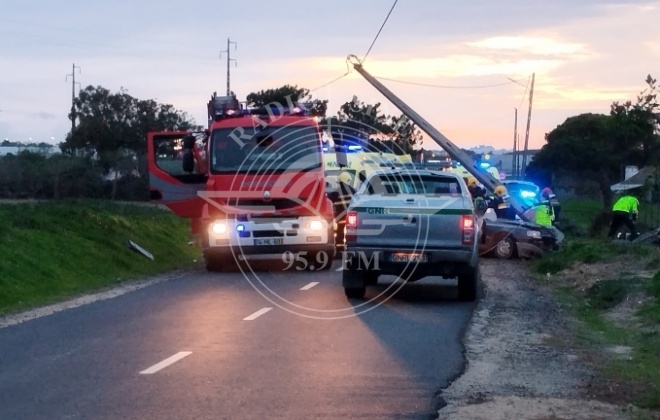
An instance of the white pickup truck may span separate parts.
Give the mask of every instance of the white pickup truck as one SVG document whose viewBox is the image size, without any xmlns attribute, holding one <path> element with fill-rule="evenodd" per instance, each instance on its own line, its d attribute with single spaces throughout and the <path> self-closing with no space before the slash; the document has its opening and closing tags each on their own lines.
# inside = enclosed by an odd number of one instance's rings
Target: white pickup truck
<svg viewBox="0 0 660 420">
<path fill-rule="evenodd" d="M 342 270 L 342 282 L 347 298 L 364 298 L 367 285 L 376 285 L 380 275 L 394 275 L 410 283 L 428 276 L 440 276 L 447 279 L 458 277 L 458 296 L 460 300 L 471 301 L 476 300 L 479 271 L 479 256 L 478 247 L 480 231 L 476 222 L 474 205 L 465 183 L 460 175 L 449 172 L 425 170 L 394 169 L 372 173 L 362 185 L 350 203 L 346 218 L 345 247 Z"/>
</svg>

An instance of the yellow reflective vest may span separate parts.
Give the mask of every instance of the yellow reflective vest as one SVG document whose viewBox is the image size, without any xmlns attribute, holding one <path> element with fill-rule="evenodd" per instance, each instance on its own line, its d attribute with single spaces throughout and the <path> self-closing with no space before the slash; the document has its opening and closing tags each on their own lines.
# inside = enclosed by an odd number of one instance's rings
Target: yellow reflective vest
<svg viewBox="0 0 660 420">
<path fill-rule="evenodd" d="M 539 225 L 544 226 L 551 226 L 554 219 L 554 213 L 552 207 L 545 203 L 541 203 L 533 206 L 534 214 L 534 222 Z"/>
<path fill-rule="evenodd" d="M 617 200 L 613 206 L 612 211 L 620 211 L 628 213 L 635 214 L 638 212 L 639 201 L 636 197 L 630 196 L 623 196 Z"/>
</svg>

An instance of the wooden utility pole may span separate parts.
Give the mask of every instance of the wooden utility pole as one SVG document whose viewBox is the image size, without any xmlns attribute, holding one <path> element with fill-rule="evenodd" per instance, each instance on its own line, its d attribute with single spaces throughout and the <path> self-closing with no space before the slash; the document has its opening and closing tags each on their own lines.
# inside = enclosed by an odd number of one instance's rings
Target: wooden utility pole
<svg viewBox="0 0 660 420">
<path fill-rule="evenodd" d="M 526 173 L 527 161 L 528 146 L 531 118 L 533 95 L 534 91 L 535 73 L 533 73 L 531 83 L 529 101 L 528 114 L 526 130 L 524 148 L 522 159 L 522 166 L 521 170 L 523 178 Z"/>
<path fill-rule="evenodd" d="M 512 167 L 513 177 L 516 178 L 517 176 L 518 164 L 517 166 L 518 161 L 517 146 L 518 148 L 517 141 L 517 120 L 518 112 L 517 108 L 514 108 L 515 112 L 514 123 L 514 137 L 513 144 L 512 163 Z"/>
</svg>

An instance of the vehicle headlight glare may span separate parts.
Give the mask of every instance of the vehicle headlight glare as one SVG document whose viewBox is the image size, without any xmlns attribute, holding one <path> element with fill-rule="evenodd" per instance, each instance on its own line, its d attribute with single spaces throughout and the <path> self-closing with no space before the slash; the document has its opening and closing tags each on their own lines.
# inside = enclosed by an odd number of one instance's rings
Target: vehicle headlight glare
<svg viewBox="0 0 660 420">
<path fill-rule="evenodd" d="M 223 234 L 227 232 L 227 224 L 223 222 L 214 222 L 212 226 L 212 232 L 215 234 Z"/>
<path fill-rule="evenodd" d="M 311 230 L 315 231 L 322 230 L 323 228 L 323 224 L 321 221 L 317 220 L 312 220 L 309 224 L 310 231 Z"/>
</svg>

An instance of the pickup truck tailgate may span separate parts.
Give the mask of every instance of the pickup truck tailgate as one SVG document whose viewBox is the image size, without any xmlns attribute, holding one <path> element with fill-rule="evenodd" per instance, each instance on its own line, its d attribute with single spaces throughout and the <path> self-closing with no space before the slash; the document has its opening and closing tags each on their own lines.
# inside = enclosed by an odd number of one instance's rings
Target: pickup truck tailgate
<svg viewBox="0 0 660 420">
<path fill-rule="evenodd" d="M 413 196 L 401 195 L 390 197 L 377 195 L 365 197 L 355 204 L 351 210 L 357 214 L 357 222 L 354 240 L 360 246 L 372 246 L 386 248 L 435 249 L 463 247 L 463 216 L 471 216 L 472 212 L 464 202 L 465 198 L 461 196 L 425 197 L 417 195 Z"/>
</svg>

